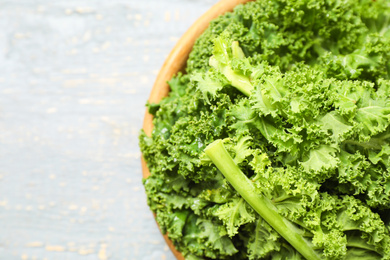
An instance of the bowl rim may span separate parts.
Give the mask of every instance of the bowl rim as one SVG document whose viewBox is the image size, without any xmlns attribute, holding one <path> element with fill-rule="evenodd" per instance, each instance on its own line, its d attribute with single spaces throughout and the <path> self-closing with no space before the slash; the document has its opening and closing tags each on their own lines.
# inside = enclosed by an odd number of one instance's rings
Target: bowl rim
<svg viewBox="0 0 390 260">
<path fill-rule="evenodd" d="M 237 5 L 246 3 L 255 0 L 220 0 L 194 22 L 191 26 L 182 36 L 178 41 L 164 62 L 157 76 L 149 96 L 148 101 L 150 103 L 159 103 L 163 97 L 167 97 L 170 90 L 168 82 L 171 78 L 179 72 L 183 72 L 186 66 L 186 62 L 194 44 L 199 37 L 207 28 L 212 20 L 225 13 L 233 11 L 233 10 Z M 143 130 L 147 136 L 151 136 L 153 128 L 153 117 L 146 108 L 143 124 Z M 184 256 L 178 251 L 176 249 L 172 242 L 168 237 L 167 234 L 162 234 L 168 246 L 178 260 L 184 260 Z M 151 175 L 143 156 L 141 156 L 142 173 L 144 180 Z"/>
</svg>

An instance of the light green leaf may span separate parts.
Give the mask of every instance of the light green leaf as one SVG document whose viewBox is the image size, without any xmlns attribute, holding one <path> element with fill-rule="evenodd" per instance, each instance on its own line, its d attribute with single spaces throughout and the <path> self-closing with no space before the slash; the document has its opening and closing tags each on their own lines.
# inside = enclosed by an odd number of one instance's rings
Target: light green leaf
<svg viewBox="0 0 390 260">
<path fill-rule="evenodd" d="M 227 229 L 228 235 L 231 237 L 238 233 L 239 227 L 247 223 L 253 222 L 255 219 L 255 214 L 252 208 L 247 204 L 243 198 L 234 198 L 231 202 L 224 204 L 217 209 L 214 214 L 216 216 L 221 220 L 222 220 Z"/>
<path fill-rule="evenodd" d="M 336 156 L 337 149 L 331 146 L 327 145 L 322 145 L 315 149 L 314 149 L 309 152 L 308 159 L 303 162 L 301 162 L 301 164 L 305 170 L 305 171 L 310 172 L 319 172 L 324 170 L 328 170 L 336 168 L 339 163 L 339 159 Z"/>
<path fill-rule="evenodd" d="M 345 134 L 351 131 L 353 128 L 344 118 L 335 111 L 333 111 L 324 115 L 320 120 L 322 124 L 322 129 L 326 131 L 330 130 L 332 132 L 332 136 L 331 136 L 333 141 L 338 143 L 343 141 L 345 138 Z"/>
</svg>

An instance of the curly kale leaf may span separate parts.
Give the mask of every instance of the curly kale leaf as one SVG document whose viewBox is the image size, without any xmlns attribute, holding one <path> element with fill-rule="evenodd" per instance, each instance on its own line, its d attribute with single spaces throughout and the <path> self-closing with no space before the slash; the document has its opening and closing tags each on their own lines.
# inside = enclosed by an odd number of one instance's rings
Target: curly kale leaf
<svg viewBox="0 0 390 260">
<path fill-rule="evenodd" d="M 273 0 L 269 1 L 255 1 L 235 7 L 234 12 L 223 15 L 214 20 L 195 44 L 187 62 L 186 74 L 178 74 L 169 81 L 171 93 L 158 104 L 147 104 L 149 111 L 154 117 L 152 135 L 140 134 L 140 147 L 151 174 L 144 182 L 150 208 L 154 211 L 162 232 L 166 233 L 187 259 L 304 259 L 299 250 L 264 218 L 257 214 L 250 203 L 246 202 L 203 152 L 208 145 L 221 139 L 233 162 L 253 185 L 256 193 L 261 195 L 272 204 L 276 219 L 285 219 L 298 234 L 312 256 L 330 259 L 390 259 L 389 233 L 390 185 L 390 102 L 390 5 L 388 0 L 329 0 L 325 1 L 299 0 Z"/>
<path fill-rule="evenodd" d="M 225 148 L 222 140 L 218 140 L 207 146 L 205 152 L 234 188 L 251 207 L 282 237 L 293 247 L 307 259 L 343 259 L 364 250 L 375 259 L 389 259 L 390 233 L 380 216 L 372 211 L 365 203 L 351 196 L 333 195 L 316 190 L 320 184 L 313 181 L 309 181 L 293 168 L 273 168 L 272 166 L 255 168 L 257 175 L 252 181 L 245 176 Z M 274 242 L 272 250 L 280 251 Z"/>
</svg>

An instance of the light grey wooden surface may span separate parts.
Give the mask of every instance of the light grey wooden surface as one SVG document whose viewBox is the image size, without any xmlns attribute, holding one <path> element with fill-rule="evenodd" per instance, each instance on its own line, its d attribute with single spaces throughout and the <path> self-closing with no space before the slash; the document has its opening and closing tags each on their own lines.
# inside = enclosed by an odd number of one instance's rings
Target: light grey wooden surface
<svg viewBox="0 0 390 260">
<path fill-rule="evenodd" d="M 144 107 L 155 77 L 165 58 L 177 40 L 192 23 L 217 0 L 50 0 L 0 0 L 0 259 L 96 259 L 100 260 L 111 259 L 173 259 L 160 234 L 147 206 L 141 179 L 140 154 L 138 146 L 138 136 L 142 123 Z"/>
</svg>

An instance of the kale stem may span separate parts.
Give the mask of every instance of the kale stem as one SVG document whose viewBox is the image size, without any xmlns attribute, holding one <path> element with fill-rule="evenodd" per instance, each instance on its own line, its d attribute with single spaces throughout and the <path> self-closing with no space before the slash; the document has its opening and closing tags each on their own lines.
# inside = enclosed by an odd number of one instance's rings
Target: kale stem
<svg viewBox="0 0 390 260">
<path fill-rule="evenodd" d="M 387 139 L 390 138 L 390 133 L 388 133 L 383 135 L 381 134 L 376 137 L 377 138 L 373 137 L 372 139 L 376 139 L 374 140 L 379 139 L 382 141 Z"/>
<path fill-rule="evenodd" d="M 313 260 L 322 259 L 320 255 L 315 251 L 311 243 L 302 236 L 302 232 L 292 223 L 280 215 L 277 211 L 276 207 L 272 204 L 270 200 L 263 195 L 257 192 L 251 180 L 245 176 L 245 175 L 234 162 L 232 158 L 225 148 L 222 140 L 217 140 L 206 147 L 205 152 L 234 188 L 270 226 L 271 226 L 285 239 L 304 257 L 309 260 Z"/>
<path fill-rule="evenodd" d="M 386 134 L 383 133 L 371 138 L 368 142 L 360 142 L 353 140 L 347 140 L 343 142 L 346 144 L 356 145 L 364 148 L 367 149 L 381 150 L 384 142 L 388 139 L 390 138 L 390 133 L 386 133 Z"/>
<path fill-rule="evenodd" d="M 362 147 L 366 149 L 370 149 L 379 150 L 383 147 L 382 146 L 378 141 L 381 141 L 374 138 L 370 138 L 372 139 L 368 142 L 364 142 L 364 143 L 353 140 L 347 140 L 343 142 L 346 144 L 356 145 Z"/>
<path fill-rule="evenodd" d="M 237 89 L 245 95 L 249 97 L 253 88 L 252 84 L 250 82 L 249 78 L 243 75 L 241 75 L 232 70 L 230 66 L 226 66 L 222 71 L 223 73 L 226 77 L 231 83 L 231 85 Z"/>
<path fill-rule="evenodd" d="M 271 200 L 273 201 L 271 202 L 275 203 L 278 203 L 293 197 L 293 196 L 288 195 L 284 195 L 279 197 Z"/>
</svg>

